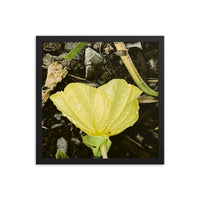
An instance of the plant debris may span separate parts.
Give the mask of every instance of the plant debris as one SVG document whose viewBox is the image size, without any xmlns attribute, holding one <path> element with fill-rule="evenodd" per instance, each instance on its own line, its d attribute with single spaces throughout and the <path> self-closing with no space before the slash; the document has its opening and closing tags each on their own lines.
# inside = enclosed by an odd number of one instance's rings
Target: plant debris
<svg viewBox="0 0 200 200">
<path fill-rule="evenodd" d="M 47 77 L 44 85 L 42 91 L 42 103 L 44 103 L 48 100 L 50 93 L 58 83 L 62 81 L 62 79 L 66 76 L 68 72 L 62 65 L 57 63 L 58 62 L 53 62 L 48 68 Z"/>
</svg>

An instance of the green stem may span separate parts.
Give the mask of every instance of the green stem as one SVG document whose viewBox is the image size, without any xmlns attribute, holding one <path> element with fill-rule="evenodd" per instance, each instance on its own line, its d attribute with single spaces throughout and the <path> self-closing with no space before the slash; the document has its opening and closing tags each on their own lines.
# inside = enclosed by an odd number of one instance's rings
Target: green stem
<svg viewBox="0 0 200 200">
<path fill-rule="evenodd" d="M 63 58 L 66 59 L 69 61 L 71 61 L 74 57 L 87 43 L 88 42 L 79 42 L 68 54 Z"/>
<path fill-rule="evenodd" d="M 145 83 L 140 75 L 137 70 L 131 59 L 130 54 L 129 56 L 128 51 L 126 55 L 124 55 L 120 56 L 125 65 L 131 76 L 140 89 L 147 94 L 153 96 L 158 96 L 158 92 L 157 92 L 153 90 Z M 115 46 L 118 51 L 127 51 L 124 43 L 122 42 L 114 42 Z"/>
<path fill-rule="evenodd" d="M 101 152 L 103 159 L 108 159 L 106 147 L 106 143 L 103 143 L 103 144 L 100 149 L 101 151 Z"/>
</svg>

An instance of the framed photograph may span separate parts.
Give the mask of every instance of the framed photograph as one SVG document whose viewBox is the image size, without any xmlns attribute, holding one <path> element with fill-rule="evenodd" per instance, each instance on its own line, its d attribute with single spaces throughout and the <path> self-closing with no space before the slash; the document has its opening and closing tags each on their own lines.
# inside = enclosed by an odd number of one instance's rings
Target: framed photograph
<svg viewBox="0 0 200 200">
<path fill-rule="evenodd" d="M 36 164 L 164 164 L 164 36 L 36 36 Z"/>
</svg>

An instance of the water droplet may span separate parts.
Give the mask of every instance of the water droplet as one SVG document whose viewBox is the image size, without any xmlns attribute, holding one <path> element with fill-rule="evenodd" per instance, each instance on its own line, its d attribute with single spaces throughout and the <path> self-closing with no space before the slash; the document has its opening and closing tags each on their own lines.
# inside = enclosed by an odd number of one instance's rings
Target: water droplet
<svg viewBox="0 0 200 200">
<path fill-rule="evenodd" d="M 77 99 L 73 99 L 73 101 L 75 104 L 79 104 L 78 103 Z"/>
<path fill-rule="evenodd" d="M 131 126 L 134 124 L 130 121 L 128 122 L 130 127 Z"/>
<path fill-rule="evenodd" d="M 108 125 L 108 121 L 106 121 L 105 126 L 107 126 Z"/>
<path fill-rule="evenodd" d="M 80 104 L 77 104 L 77 108 L 79 112 L 81 109 L 82 108 Z"/>
<path fill-rule="evenodd" d="M 122 97 L 126 97 L 126 93 L 124 93 L 123 92 Z"/>
</svg>

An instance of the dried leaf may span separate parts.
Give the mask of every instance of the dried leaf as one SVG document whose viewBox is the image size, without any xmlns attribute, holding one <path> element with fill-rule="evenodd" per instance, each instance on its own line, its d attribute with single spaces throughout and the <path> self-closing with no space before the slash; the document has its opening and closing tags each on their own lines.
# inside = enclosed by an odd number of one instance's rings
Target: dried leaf
<svg viewBox="0 0 200 200">
<path fill-rule="evenodd" d="M 49 64 L 47 75 L 46 81 L 44 87 L 48 89 L 45 90 L 44 88 L 42 91 L 42 102 L 44 103 L 48 100 L 50 93 L 54 88 L 55 86 L 56 88 L 57 83 L 62 81 L 63 77 L 64 79 L 68 72 L 65 67 L 64 69 L 62 65 L 57 63 L 58 62 L 53 62 L 50 66 Z"/>
<path fill-rule="evenodd" d="M 154 98 L 156 97 L 149 96 L 145 94 L 143 95 L 138 98 L 140 104 L 141 103 L 154 103 L 158 102 L 158 99 Z"/>
</svg>

